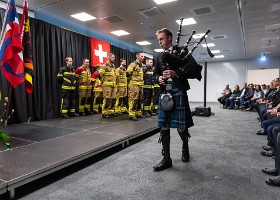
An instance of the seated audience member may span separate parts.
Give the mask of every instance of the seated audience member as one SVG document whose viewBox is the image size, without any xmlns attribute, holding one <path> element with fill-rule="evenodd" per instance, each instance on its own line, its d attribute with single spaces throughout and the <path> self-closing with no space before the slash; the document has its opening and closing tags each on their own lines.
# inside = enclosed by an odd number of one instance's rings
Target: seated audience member
<svg viewBox="0 0 280 200">
<path fill-rule="evenodd" d="M 258 100 L 262 98 L 263 98 L 264 94 L 262 90 L 260 85 L 256 85 L 254 95 L 249 101 L 248 104 L 248 109 L 247 107 L 246 111 L 252 111 L 254 108 L 254 103 Z"/>
<path fill-rule="evenodd" d="M 266 184 L 273 186 L 280 186 L 280 133 L 279 135 L 280 129 L 280 125 L 274 127 L 272 131 L 273 139 L 274 143 L 275 155 L 275 167 L 273 168 L 266 168 L 262 169 L 262 172 L 271 176 L 275 176 L 274 177 L 266 179 Z"/>
<path fill-rule="evenodd" d="M 257 134 L 258 135 L 266 135 L 268 134 L 268 130 L 269 126 L 277 124 L 280 124 L 280 112 L 276 111 L 278 110 L 273 109 L 271 112 L 271 113 L 270 117 L 262 122 L 261 127 L 263 127 L 263 130 L 258 131 Z"/>
<path fill-rule="evenodd" d="M 247 107 L 246 106 L 248 107 L 248 103 L 250 99 L 254 96 L 254 91 L 253 84 L 249 84 L 248 86 L 248 90 L 245 96 L 241 97 L 239 101 L 241 102 L 239 102 L 240 104 L 240 109 L 243 110 Z"/>
<path fill-rule="evenodd" d="M 240 99 L 246 95 L 248 91 L 247 83 L 244 83 L 244 85 L 240 92 L 240 95 L 236 97 L 237 98 L 230 100 L 233 102 L 230 102 L 230 105 L 234 105 L 234 102 L 236 102 L 236 109 L 239 109 L 240 105 Z"/>
<path fill-rule="evenodd" d="M 222 104 L 224 105 L 225 101 L 225 99 L 229 97 L 231 94 L 231 89 L 229 88 L 229 84 L 226 84 L 225 88 L 221 94 L 222 94 L 222 96 L 218 98 L 218 101 Z"/>
<path fill-rule="evenodd" d="M 257 100 L 255 104 L 255 108 L 257 109 L 259 115 L 259 119 L 261 123 L 261 127 L 262 127 L 262 123 L 264 120 L 264 116 L 267 111 L 277 106 L 280 102 L 280 81 L 277 81 L 279 82 L 273 80 L 271 84 L 271 87 L 267 92 L 264 98 Z M 259 130 L 257 133 L 258 134 Z M 275 87 L 276 85 L 276 89 Z"/>
<path fill-rule="evenodd" d="M 261 87 L 264 94 L 265 95 L 268 89 L 266 84 L 262 84 Z"/>
<path fill-rule="evenodd" d="M 226 98 L 225 101 L 224 108 L 233 109 L 234 107 L 234 103 L 237 97 L 240 96 L 241 90 L 240 92 L 239 85 L 235 85 L 234 90 L 230 96 L 231 97 Z"/>
</svg>

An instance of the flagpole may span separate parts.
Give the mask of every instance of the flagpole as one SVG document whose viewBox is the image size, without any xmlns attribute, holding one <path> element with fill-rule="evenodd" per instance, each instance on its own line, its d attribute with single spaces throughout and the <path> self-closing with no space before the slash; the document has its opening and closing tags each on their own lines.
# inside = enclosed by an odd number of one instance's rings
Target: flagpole
<svg viewBox="0 0 280 200">
<path fill-rule="evenodd" d="M 0 38 L 1 42 L 0 43 L 0 48 L 2 48 L 3 41 L 4 39 L 3 34 L 6 27 L 6 23 L 8 12 L 9 8 L 8 10 L 10 4 L 10 0 L 7 1 L 7 6 L 3 22 L 2 23 L 2 28 Z M 8 99 L 5 119 L 6 119 L 9 117 L 9 113 L 8 115 L 9 111 L 10 103 L 11 99 L 12 87 L 11 83 L 8 80 L 9 86 L 9 90 Z"/>
<path fill-rule="evenodd" d="M 5 14 L 4 19 L 2 23 L 3 24 L 0 37 L 1 38 L 0 49 L 2 47 L 3 41 L 3 33 L 6 27 L 6 25 L 5 27 L 8 12 L 8 8 L 10 3 L 10 0 L 7 1 L 7 6 Z"/>
</svg>

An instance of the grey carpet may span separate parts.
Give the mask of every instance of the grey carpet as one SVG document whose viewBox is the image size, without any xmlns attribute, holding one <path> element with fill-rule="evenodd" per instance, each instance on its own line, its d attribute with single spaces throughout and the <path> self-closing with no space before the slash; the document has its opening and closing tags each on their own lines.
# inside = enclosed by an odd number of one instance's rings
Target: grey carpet
<svg viewBox="0 0 280 200">
<path fill-rule="evenodd" d="M 141 200 L 160 199 L 165 200 L 176 199 L 201 200 L 199 199 L 212 200 L 222 199 L 231 200 L 241 199 L 250 200 L 273 200 L 280 199 L 280 188 L 266 185 L 264 181 L 269 177 L 261 172 L 262 167 L 274 167 L 274 159 L 260 155 L 261 147 L 266 144 L 266 137 L 256 135 L 255 132 L 260 129 L 259 123 L 256 119 L 257 115 L 255 112 L 245 112 L 233 110 L 225 110 L 220 108 L 218 104 L 209 104 L 216 115 L 209 117 L 194 117 L 195 126 L 190 129 L 191 136 L 190 143 L 191 161 L 187 163 L 183 163 L 180 159 L 181 153 L 181 142 L 176 130 L 172 130 L 171 141 L 171 156 L 173 160 L 173 168 L 159 172 L 153 172 L 152 166 L 161 160 L 161 145 L 157 143 L 158 138 L 158 134 L 152 136 L 140 142 L 114 154 L 98 162 L 72 174 L 45 187 L 21 198 L 25 200 L 41 199 L 58 200 L 87 200 L 92 199 L 101 200 L 109 200 L 130 199 Z M 190 103 L 192 108 L 199 104 Z"/>
</svg>

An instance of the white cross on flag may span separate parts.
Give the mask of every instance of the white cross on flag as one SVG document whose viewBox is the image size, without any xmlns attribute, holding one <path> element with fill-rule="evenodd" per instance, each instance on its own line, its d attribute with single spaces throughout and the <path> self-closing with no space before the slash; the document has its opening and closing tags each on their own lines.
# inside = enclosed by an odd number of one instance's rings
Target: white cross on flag
<svg viewBox="0 0 280 200">
<path fill-rule="evenodd" d="M 91 66 L 95 67 L 98 64 L 103 64 L 107 61 L 107 57 L 110 52 L 110 43 L 100 40 L 91 37 L 90 40 L 91 58 Z"/>
</svg>

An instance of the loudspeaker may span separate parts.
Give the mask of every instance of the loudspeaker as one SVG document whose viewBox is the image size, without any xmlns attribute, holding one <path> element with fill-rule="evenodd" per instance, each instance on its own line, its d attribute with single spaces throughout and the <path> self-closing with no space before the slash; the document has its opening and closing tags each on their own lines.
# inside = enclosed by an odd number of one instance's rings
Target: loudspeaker
<svg viewBox="0 0 280 200">
<path fill-rule="evenodd" d="M 198 116 L 203 116 L 207 117 L 211 116 L 211 108 L 209 107 L 196 107 L 195 110 L 195 115 Z"/>
</svg>

